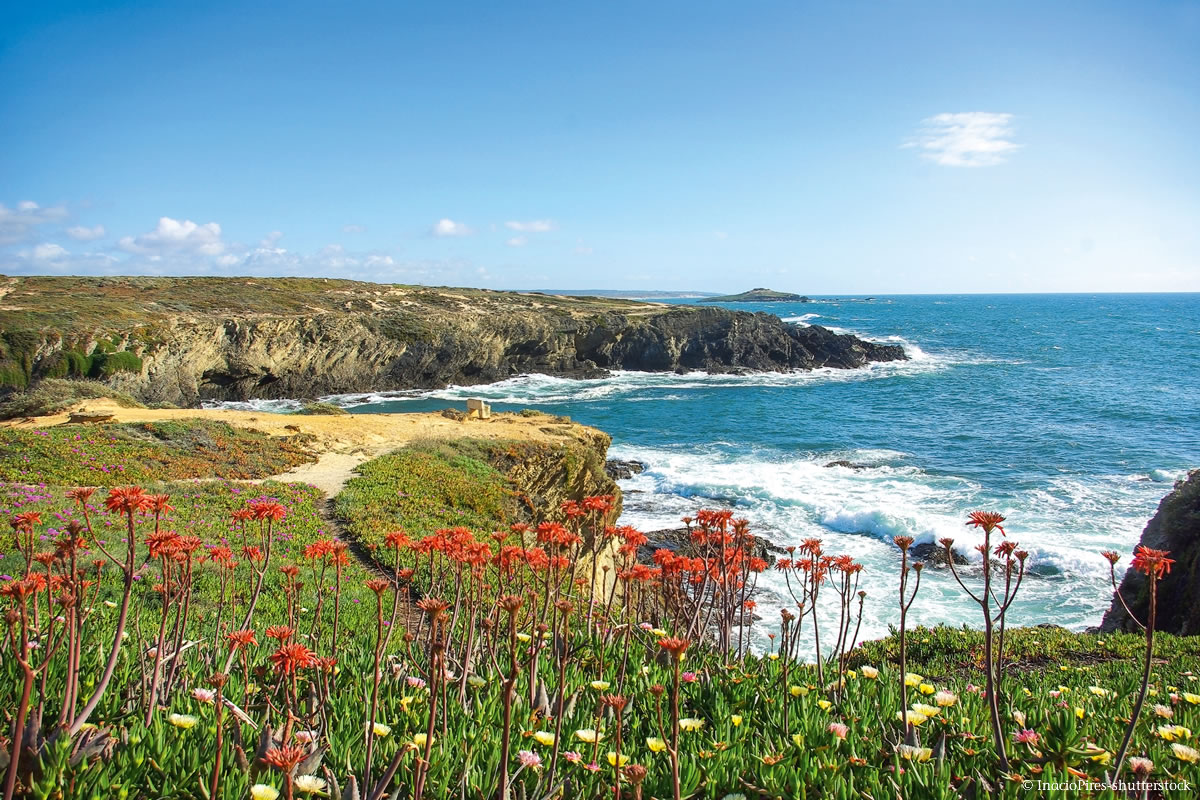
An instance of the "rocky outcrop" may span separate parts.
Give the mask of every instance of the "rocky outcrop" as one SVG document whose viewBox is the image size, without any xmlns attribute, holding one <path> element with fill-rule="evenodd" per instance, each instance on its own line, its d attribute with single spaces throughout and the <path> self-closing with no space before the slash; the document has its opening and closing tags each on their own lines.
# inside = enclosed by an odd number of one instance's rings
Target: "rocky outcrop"
<svg viewBox="0 0 1200 800">
<path fill-rule="evenodd" d="M 662 548 L 681 555 L 695 556 L 697 552 L 689 531 L 686 527 L 646 531 L 647 542 L 638 549 L 638 560 L 644 563 L 653 563 L 654 552 Z M 785 549 L 774 544 L 760 536 L 756 536 L 752 548 L 752 556 L 763 558 L 769 565 L 774 565 L 777 557 L 786 553 Z"/>
<path fill-rule="evenodd" d="M 631 478 L 636 474 L 642 473 L 646 468 L 646 464 L 636 460 L 628 460 L 610 459 L 605 462 L 605 472 L 614 480 L 623 480 Z"/>
<path fill-rule="evenodd" d="M 1170 573 L 1159 582 L 1156 629 L 1180 635 L 1200 635 L 1200 470 L 1196 470 L 1175 485 L 1174 490 L 1161 501 L 1157 511 L 1142 533 L 1140 544 L 1151 549 L 1167 550 L 1175 562 Z M 1120 585 L 1121 595 L 1138 619 L 1144 622 L 1148 617 L 1149 589 L 1146 575 L 1128 568 Z M 1118 598 L 1114 599 L 1101 624 L 1101 631 L 1139 631 Z"/>
<path fill-rule="evenodd" d="M 15 342 L 3 356 L 33 379 L 52 370 L 67 375 L 84 365 L 109 383 L 146 401 L 193 405 L 202 400 L 242 400 L 256 398 L 306 398 L 328 394 L 482 384 L 529 372 L 579 378 L 604 376 L 608 370 L 780 371 L 861 367 L 870 362 L 905 359 L 902 347 L 872 343 L 815 326 L 803 328 L 783 323 L 777 316 L 709 307 L 669 306 L 605 299 L 287 279 L 90 279 L 10 278 L 9 308 L 0 312 L 0 329 Z M 55 298 L 67 293 L 64 280 L 74 292 L 58 311 Z M 73 310 L 95 304 L 94 314 Z M 131 354 L 127 359 L 112 358 L 111 352 Z M 88 362 L 99 351 L 107 360 Z"/>
</svg>

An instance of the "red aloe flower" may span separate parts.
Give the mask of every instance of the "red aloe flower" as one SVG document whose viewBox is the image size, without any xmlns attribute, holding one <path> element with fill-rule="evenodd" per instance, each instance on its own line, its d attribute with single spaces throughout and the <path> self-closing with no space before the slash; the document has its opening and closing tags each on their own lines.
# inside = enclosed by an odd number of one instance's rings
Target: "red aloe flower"
<svg viewBox="0 0 1200 800">
<path fill-rule="evenodd" d="M 141 487 L 132 486 L 128 487 L 120 487 L 111 489 L 109 494 L 105 501 L 105 507 L 111 512 L 130 515 L 146 509 L 150 503 L 150 499 Z"/>
<path fill-rule="evenodd" d="M 982 528 L 985 532 L 989 533 L 993 530 L 999 530 L 1003 536 L 1006 534 L 1001 524 L 1006 518 L 996 512 L 980 511 L 974 511 L 969 514 L 969 520 L 965 525 Z"/>
<path fill-rule="evenodd" d="M 277 672 L 285 674 L 293 674 L 298 670 L 312 667 L 318 665 L 318 659 L 315 653 L 302 644 L 296 643 L 284 644 L 269 657 Z"/>
<path fill-rule="evenodd" d="M 1133 568 L 1148 576 L 1158 579 L 1169 573 L 1174 560 L 1167 557 L 1169 553 L 1165 550 L 1156 550 L 1139 545 L 1135 551 L 1131 564 Z"/>
</svg>

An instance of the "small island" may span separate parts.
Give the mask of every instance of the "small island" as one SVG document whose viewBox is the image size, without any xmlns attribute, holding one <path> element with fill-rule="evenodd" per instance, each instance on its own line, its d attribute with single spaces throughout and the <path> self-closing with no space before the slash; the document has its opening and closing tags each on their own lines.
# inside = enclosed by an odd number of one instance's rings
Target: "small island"
<svg viewBox="0 0 1200 800">
<path fill-rule="evenodd" d="M 765 288 L 755 288 L 749 291 L 738 294 L 706 298 L 703 302 L 731 303 L 770 302 L 796 302 L 805 303 L 812 302 L 809 297 L 791 293 L 781 292 Z"/>
</svg>

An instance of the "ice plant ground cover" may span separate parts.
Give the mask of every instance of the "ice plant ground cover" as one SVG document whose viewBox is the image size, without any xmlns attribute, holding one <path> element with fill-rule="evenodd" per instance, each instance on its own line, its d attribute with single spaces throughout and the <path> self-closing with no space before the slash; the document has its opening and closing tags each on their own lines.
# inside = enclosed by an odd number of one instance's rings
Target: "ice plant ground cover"
<svg viewBox="0 0 1200 800">
<path fill-rule="evenodd" d="M 546 524 L 500 529 L 391 530 L 374 538 L 369 571 L 322 522 L 320 494 L 306 485 L 209 482 L 76 491 L 25 484 L 5 485 L 4 507 L 12 523 L 0 550 L 5 621 L 0 679 L 6 794 L 33 797 L 263 798 L 320 796 L 371 798 L 713 797 L 1024 797 L 1023 780 L 1099 782 L 1109 776 L 1142 683 L 1143 635 L 1080 636 L 1053 629 L 1008 630 L 1004 643 L 1005 676 L 997 698 L 1009 770 L 1000 770 L 983 678 L 984 636 L 978 631 L 920 628 L 920 593 L 908 613 L 903 674 L 897 637 L 855 647 L 853 563 L 803 550 L 781 565 L 796 572 L 800 602 L 842 603 L 847 613 L 835 629 L 820 629 L 826 661 L 817 666 L 796 661 L 797 643 L 814 635 L 812 619 L 801 606 L 767 653 L 749 653 L 737 636 L 761 564 L 749 554 L 750 530 L 717 511 L 691 522 L 700 547 L 695 557 L 660 553 L 653 565 L 632 563 L 640 533 L 606 526 L 607 498 L 588 498 L 550 511 Z M 1200 646 L 1160 634 L 1122 778 L 1200 783 Z M 371 503 L 400 466 L 394 461 L 362 487 L 361 503 Z M 607 567 L 620 576 L 591 604 L 603 544 Z M 436 468 L 418 460 L 409 466 L 436 480 Z M 963 583 L 978 592 L 982 578 L 967 571 Z M 1121 796 L 1096 787 L 1094 797 Z"/>
</svg>

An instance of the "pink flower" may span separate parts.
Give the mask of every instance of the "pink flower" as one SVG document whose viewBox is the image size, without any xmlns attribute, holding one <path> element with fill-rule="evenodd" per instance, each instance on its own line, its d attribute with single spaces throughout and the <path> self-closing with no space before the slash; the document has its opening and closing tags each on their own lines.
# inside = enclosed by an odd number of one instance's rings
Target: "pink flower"
<svg viewBox="0 0 1200 800">
<path fill-rule="evenodd" d="M 415 688 L 424 688 L 426 685 L 426 681 L 420 677 L 412 676 L 408 676 L 406 679 L 408 686 Z"/>
<path fill-rule="evenodd" d="M 589 771 L 596 772 L 600 771 L 600 766 L 594 762 L 584 765 L 584 769 Z"/>
<path fill-rule="evenodd" d="M 842 740 L 846 738 L 848 731 L 848 726 L 844 724 L 836 722 L 828 724 L 828 731 L 834 735 L 837 739 Z"/>
<path fill-rule="evenodd" d="M 1040 741 L 1040 735 L 1034 731 L 1029 729 L 1023 729 L 1013 734 L 1014 741 L 1019 744 L 1028 744 L 1035 747 Z"/>
<path fill-rule="evenodd" d="M 572 763 L 578 763 L 582 761 L 582 757 L 581 754 L 575 751 L 567 751 L 563 753 L 563 757 L 568 761 Z"/>
<path fill-rule="evenodd" d="M 687 683 L 691 683 L 697 681 L 697 677 L 696 673 L 692 672 L 683 672 L 680 677 L 681 681 Z"/>
<path fill-rule="evenodd" d="M 520 750 L 517 755 L 518 760 L 523 768 L 531 768 L 536 770 L 541 768 L 542 764 L 542 758 L 537 754 L 529 750 Z"/>
<path fill-rule="evenodd" d="M 193 689 L 192 694 L 193 698 L 202 703 L 209 704 L 213 704 L 216 692 L 212 689 L 198 688 L 200 687 Z"/>
</svg>

